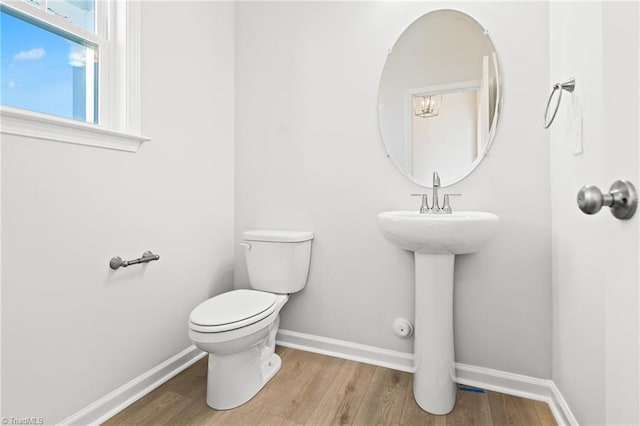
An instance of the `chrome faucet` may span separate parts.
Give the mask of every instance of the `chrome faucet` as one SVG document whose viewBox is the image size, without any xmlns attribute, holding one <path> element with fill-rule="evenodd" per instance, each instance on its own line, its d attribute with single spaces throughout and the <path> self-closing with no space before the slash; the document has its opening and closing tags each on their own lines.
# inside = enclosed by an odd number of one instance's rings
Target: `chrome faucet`
<svg viewBox="0 0 640 426">
<path fill-rule="evenodd" d="M 422 196 L 421 205 L 419 210 L 419 214 L 452 214 L 452 210 L 449 197 L 452 196 L 459 196 L 462 194 L 445 194 L 442 207 L 439 206 L 438 190 L 441 186 L 440 178 L 437 172 L 433 172 L 433 199 L 431 208 L 428 204 L 427 194 L 422 193 L 410 194 L 413 196 Z"/>
<path fill-rule="evenodd" d="M 439 205 L 438 194 L 438 189 L 441 185 L 440 178 L 437 172 L 435 170 L 433 173 L 433 195 L 432 199 L 433 204 L 431 209 L 432 213 L 442 213 L 441 209 Z"/>
</svg>

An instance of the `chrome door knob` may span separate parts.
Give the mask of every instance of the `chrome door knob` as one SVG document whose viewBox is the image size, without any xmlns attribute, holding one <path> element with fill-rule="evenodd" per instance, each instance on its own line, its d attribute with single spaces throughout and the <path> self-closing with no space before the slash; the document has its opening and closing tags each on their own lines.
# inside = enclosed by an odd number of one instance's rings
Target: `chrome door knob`
<svg viewBox="0 0 640 426">
<path fill-rule="evenodd" d="M 580 209 L 582 211 L 586 214 L 594 214 L 600 211 L 604 204 L 610 206 L 610 200 L 612 197 L 608 194 L 604 195 L 597 186 L 590 185 L 586 185 L 578 191 L 577 202 Z"/>
<path fill-rule="evenodd" d="M 634 187 L 630 182 L 626 181 L 618 180 L 610 188 L 608 193 L 604 194 L 595 186 L 587 185 L 580 189 L 577 196 L 577 202 L 580 210 L 587 214 L 595 214 L 604 206 L 610 207 L 611 212 L 616 218 L 624 220 L 629 219 L 634 215 L 637 205 L 637 195 Z"/>
</svg>

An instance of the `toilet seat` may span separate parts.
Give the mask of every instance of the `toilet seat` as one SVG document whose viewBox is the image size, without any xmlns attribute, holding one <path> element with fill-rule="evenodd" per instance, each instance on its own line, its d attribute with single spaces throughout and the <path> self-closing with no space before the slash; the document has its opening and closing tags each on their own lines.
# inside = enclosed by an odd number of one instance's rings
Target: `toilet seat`
<svg viewBox="0 0 640 426">
<path fill-rule="evenodd" d="M 277 309 L 277 298 L 275 294 L 254 290 L 240 289 L 221 294 L 203 302 L 194 309 L 190 316 L 190 328 L 195 331 L 206 333 L 216 333 L 238 329 L 255 323 L 267 317 Z"/>
</svg>

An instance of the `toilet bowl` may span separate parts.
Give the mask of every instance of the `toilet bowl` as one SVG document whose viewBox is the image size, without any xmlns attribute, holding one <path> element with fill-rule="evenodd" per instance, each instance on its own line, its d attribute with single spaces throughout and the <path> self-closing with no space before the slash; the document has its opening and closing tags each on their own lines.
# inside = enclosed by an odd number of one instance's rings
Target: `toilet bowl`
<svg viewBox="0 0 640 426">
<path fill-rule="evenodd" d="M 306 284 L 309 269 L 311 241 L 313 237 L 312 232 L 259 230 L 243 232 L 243 237 L 250 284 L 255 289 L 240 289 L 221 294 L 203 302 L 192 310 L 189 320 L 189 337 L 199 349 L 209 353 L 206 402 L 210 407 L 221 410 L 234 408 L 248 402 L 280 369 L 281 359 L 275 352 L 275 340 L 278 329 L 280 311 L 289 298 L 289 294 L 302 290 Z"/>
</svg>

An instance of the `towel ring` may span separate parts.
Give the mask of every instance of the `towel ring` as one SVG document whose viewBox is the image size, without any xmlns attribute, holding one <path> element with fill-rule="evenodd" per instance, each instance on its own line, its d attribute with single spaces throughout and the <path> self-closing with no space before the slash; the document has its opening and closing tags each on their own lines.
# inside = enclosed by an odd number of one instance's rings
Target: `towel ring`
<svg viewBox="0 0 640 426">
<path fill-rule="evenodd" d="M 575 78 L 572 78 L 563 83 L 556 83 L 553 87 L 553 89 L 547 103 L 545 111 L 544 122 L 544 128 L 546 129 L 550 127 L 554 120 L 558 111 L 562 96 L 563 90 L 565 90 L 569 92 L 573 92 L 575 88 Z M 556 91 L 560 91 L 559 92 L 558 98 L 551 118 L 547 121 L 548 117 L 549 109 L 551 102 Z"/>
</svg>

